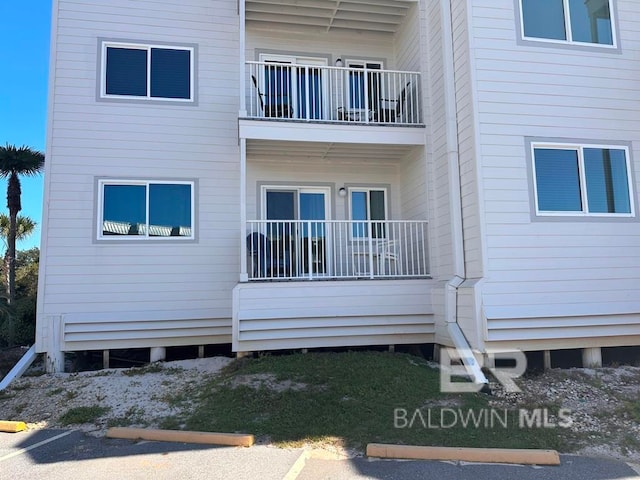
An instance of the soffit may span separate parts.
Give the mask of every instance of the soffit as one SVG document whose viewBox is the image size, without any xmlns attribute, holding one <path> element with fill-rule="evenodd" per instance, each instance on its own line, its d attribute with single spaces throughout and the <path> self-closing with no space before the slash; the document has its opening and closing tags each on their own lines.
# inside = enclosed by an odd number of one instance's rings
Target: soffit
<svg viewBox="0 0 640 480">
<path fill-rule="evenodd" d="M 302 27 L 312 30 L 334 31 L 349 30 L 395 33 L 407 14 L 410 8 L 418 0 L 246 0 L 245 12 L 247 24 L 271 28 Z"/>
<path fill-rule="evenodd" d="M 308 142 L 274 141 L 268 140 L 247 140 L 247 159 L 257 158 L 279 162 L 298 162 L 308 160 L 329 163 L 333 162 L 348 163 L 369 163 L 396 164 L 405 158 L 415 146 L 405 145 L 376 145 L 347 143 Z"/>
</svg>

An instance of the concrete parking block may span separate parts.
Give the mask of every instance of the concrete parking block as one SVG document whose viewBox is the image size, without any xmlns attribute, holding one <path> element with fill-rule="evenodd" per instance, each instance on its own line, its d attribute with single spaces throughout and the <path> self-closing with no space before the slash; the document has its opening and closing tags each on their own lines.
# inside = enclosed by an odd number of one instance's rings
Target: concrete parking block
<svg viewBox="0 0 640 480">
<path fill-rule="evenodd" d="M 368 444 L 366 453 L 368 457 L 424 460 L 441 460 L 492 463 L 525 464 L 534 465 L 560 465 L 560 457 L 557 451 L 551 450 L 521 449 L 473 448 L 415 446 L 409 445 Z"/>
<path fill-rule="evenodd" d="M 135 440 L 139 439 L 155 441 L 208 444 L 218 445 L 250 447 L 254 442 L 254 436 L 249 434 L 225 433 L 221 433 L 190 431 L 185 431 L 163 430 L 138 428 L 116 427 L 108 429 L 106 436 L 109 438 L 115 438 Z"/>
</svg>

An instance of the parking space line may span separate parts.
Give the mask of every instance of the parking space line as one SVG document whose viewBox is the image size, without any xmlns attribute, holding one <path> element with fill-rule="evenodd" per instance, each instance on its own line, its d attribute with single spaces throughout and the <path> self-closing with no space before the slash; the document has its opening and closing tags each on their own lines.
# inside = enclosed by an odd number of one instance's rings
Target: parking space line
<svg viewBox="0 0 640 480">
<path fill-rule="evenodd" d="M 39 442 L 28 447 L 26 447 L 0 457 L 0 462 L 14 457 L 36 448 L 64 437 L 74 432 L 76 430 L 71 430 Z"/>
<path fill-rule="evenodd" d="M 282 480 L 296 480 L 304 468 L 307 460 L 310 456 L 308 451 L 304 450 L 296 460 Z"/>
</svg>

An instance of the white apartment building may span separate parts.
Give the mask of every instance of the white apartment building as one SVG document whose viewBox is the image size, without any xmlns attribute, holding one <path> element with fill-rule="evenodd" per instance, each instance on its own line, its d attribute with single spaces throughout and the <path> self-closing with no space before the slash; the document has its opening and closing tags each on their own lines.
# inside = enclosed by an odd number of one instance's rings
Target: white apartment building
<svg viewBox="0 0 640 480">
<path fill-rule="evenodd" d="M 54 0 L 49 109 L 36 348 L 48 355 L 50 370 L 63 369 L 63 352 L 150 347 L 152 358 L 162 358 L 164 347 L 231 343 L 234 352 L 323 347 L 435 343 L 468 345 L 481 354 L 492 349 L 551 350 L 582 347 L 586 361 L 597 363 L 602 346 L 640 345 L 640 225 L 638 215 L 640 124 L 640 3 L 628 0 L 113 0 Z"/>
</svg>

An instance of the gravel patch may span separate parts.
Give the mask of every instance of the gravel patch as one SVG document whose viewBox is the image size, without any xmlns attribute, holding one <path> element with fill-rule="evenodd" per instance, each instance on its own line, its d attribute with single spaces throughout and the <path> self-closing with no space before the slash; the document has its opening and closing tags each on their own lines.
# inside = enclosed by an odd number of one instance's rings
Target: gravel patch
<svg viewBox="0 0 640 480">
<path fill-rule="evenodd" d="M 499 408 L 521 409 L 547 408 L 551 412 L 556 412 L 560 409 L 567 409 L 571 423 L 567 428 L 570 436 L 575 438 L 578 453 L 586 455 L 608 457 L 640 464 L 640 367 L 621 366 L 614 368 L 596 368 L 551 369 L 538 375 L 529 375 L 515 380 L 522 392 L 516 393 L 505 392 L 499 384 L 491 384 L 493 396 L 490 402 L 492 406 Z M 550 420 L 558 421 L 557 417 Z"/>
<path fill-rule="evenodd" d="M 182 418 L 189 413 L 193 405 L 192 400 L 200 386 L 233 360 L 226 357 L 212 357 L 199 359 L 156 363 L 141 368 L 123 369 L 108 369 L 88 372 L 49 374 L 33 377 L 24 377 L 16 380 L 4 391 L 0 392 L 0 419 L 25 421 L 30 429 L 64 427 L 59 418 L 70 410 L 80 407 L 103 407 L 108 411 L 91 423 L 77 424 L 72 426 L 96 436 L 103 436 L 109 426 L 124 426 L 157 428 L 166 417 Z"/>
</svg>

